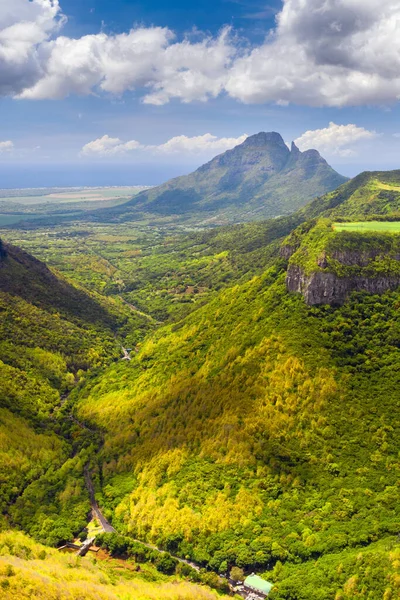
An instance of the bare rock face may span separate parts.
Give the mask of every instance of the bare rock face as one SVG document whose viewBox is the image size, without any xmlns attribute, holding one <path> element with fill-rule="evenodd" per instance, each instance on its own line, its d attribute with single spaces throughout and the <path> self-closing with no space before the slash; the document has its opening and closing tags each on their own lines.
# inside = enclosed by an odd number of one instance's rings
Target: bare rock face
<svg viewBox="0 0 400 600">
<path fill-rule="evenodd" d="M 296 251 L 298 247 L 299 246 L 293 246 L 288 244 L 284 244 L 286 245 L 281 246 L 279 253 L 280 253 L 280 257 L 288 261 L 291 257 Z"/>
<path fill-rule="evenodd" d="M 301 267 L 297 265 L 290 265 L 287 273 L 286 284 L 289 292 L 293 292 L 302 293 L 308 305 L 322 304 L 339 305 L 343 304 L 351 292 L 358 291 L 362 291 L 373 294 L 382 294 L 387 291 L 394 290 L 400 286 L 400 277 L 396 276 L 358 277 L 339 277 L 334 273 L 319 271 L 314 272 L 309 275 L 305 275 Z"/>
<path fill-rule="evenodd" d="M 353 266 L 366 267 L 371 261 L 375 260 L 378 256 L 382 255 L 382 250 L 378 248 L 376 249 L 372 248 L 367 251 L 348 250 L 348 249 L 341 251 L 336 250 L 331 253 L 331 257 L 346 266 Z"/>
</svg>

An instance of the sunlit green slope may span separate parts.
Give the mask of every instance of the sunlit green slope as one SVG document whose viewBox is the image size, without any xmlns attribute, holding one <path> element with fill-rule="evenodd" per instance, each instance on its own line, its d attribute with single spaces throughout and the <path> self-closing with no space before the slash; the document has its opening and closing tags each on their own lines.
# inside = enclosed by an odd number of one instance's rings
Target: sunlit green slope
<svg viewBox="0 0 400 600">
<path fill-rule="evenodd" d="M 36 543 L 23 534 L 9 531 L 0 534 L 0 597 L 4 600 L 25 600 L 32 599 L 57 600 L 214 600 L 218 597 L 216 593 L 204 587 L 160 575 L 153 569 L 146 567 L 140 572 L 136 572 L 136 566 L 132 562 L 126 566 L 116 561 L 96 561 L 93 556 L 82 559 L 70 554 L 66 554 Z"/>
<path fill-rule="evenodd" d="M 392 171 L 364 172 L 339 187 L 334 191 L 313 201 L 299 212 L 304 218 L 312 218 L 322 214 L 334 218 L 338 217 L 354 219 L 359 216 L 365 216 L 371 218 L 375 215 L 394 218 L 400 211 L 400 170 Z"/>
<path fill-rule="evenodd" d="M 90 441 L 84 443 L 85 434 L 69 418 L 64 406 L 69 393 L 77 386 L 83 384 L 88 374 L 117 360 L 122 354 L 115 337 L 117 331 L 136 322 L 120 308 L 111 302 L 87 293 L 50 272 L 44 264 L 17 248 L 1 242 L 0 271 L 0 476 L 1 481 L 0 504 L 3 521 L 8 519 L 35 534 L 37 538 L 52 544 L 64 539 L 69 539 L 85 525 L 89 506 L 82 475 Z"/>
<path fill-rule="evenodd" d="M 394 550 L 398 531 L 399 465 L 398 461 L 400 357 L 400 332 L 398 324 L 399 290 L 376 296 L 361 292 L 353 294 L 342 307 L 307 306 L 301 295 L 288 293 L 285 283 L 287 261 L 277 256 L 273 266 L 250 281 L 223 290 L 212 301 L 180 322 L 161 329 L 144 344 L 134 363 L 111 367 L 79 401 L 76 414 L 105 433 L 105 444 L 98 461 L 103 484 L 101 500 L 120 529 L 191 558 L 220 572 L 235 564 L 249 570 L 267 571 L 267 578 L 277 583 L 276 598 L 316 599 L 338 597 L 395 597 L 398 580 L 389 578 L 391 559 L 378 553 Z M 381 186 L 395 186 L 396 174 L 365 174 L 289 217 L 265 225 L 266 246 L 304 222 L 297 235 L 307 240 L 316 222 L 306 220 L 321 215 L 343 218 L 386 215 L 393 219 L 397 211 L 396 189 L 388 205 L 382 206 Z M 367 547 L 366 564 L 381 564 L 368 579 L 369 566 L 361 573 L 356 558 Z"/>
<path fill-rule="evenodd" d="M 101 455 L 103 486 L 102 502 L 117 514 L 114 522 L 133 535 L 163 545 L 219 570 L 234 564 L 250 569 L 268 570 L 279 562 L 300 562 L 362 546 L 398 532 L 398 450 L 399 420 L 398 393 L 400 362 L 397 310 L 400 294 L 393 292 L 380 297 L 356 295 L 343 308 L 307 307 L 301 296 L 287 294 L 284 281 L 285 273 L 277 266 L 246 284 L 229 289 L 181 323 L 161 330 L 148 341 L 132 365 L 119 364 L 109 370 L 78 404 L 79 416 L 105 431 L 105 445 Z M 323 588 L 318 598 L 331 598 Z M 383 589 L 385 582 L 383 574 L 379 585 Z"/>
</svg>

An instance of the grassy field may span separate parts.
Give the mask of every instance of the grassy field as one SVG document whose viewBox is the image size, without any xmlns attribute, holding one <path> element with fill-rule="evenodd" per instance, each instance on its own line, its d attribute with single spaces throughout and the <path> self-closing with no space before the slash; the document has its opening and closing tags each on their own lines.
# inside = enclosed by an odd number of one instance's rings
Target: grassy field
<svg viewBox="0 0 400 600">
<path fill-rule="evenodd" d="M 373 231 L 395 233 L 400 233 L 400 221 L 363 221 L 361 222 L 354 222 L 334 223 L 332 228 L 338 231 L 355 231 L 362 232 Z"/>
<path fill-rule="evenodd" d="M 113 199 L 128 199 L 142 190 L 143 186 L 132 186 L 130 187 L 114 187 L 82 188 L 54 188 L 10 190 L 0 190 L 0 202 L 14 203 L 28 205 L 49 203 L 54 204 L 78 202 L 99 201 L 103 200 L 105 201 Z"/>
<path fill-rule="evenodd" d="M 108 208 L 126 202 L 145 188 L 141 186 L 131 186 L 129 187 L 67 188 L 49 188 L 0 190 L 0 227 L 7 227 L 26 220 L 53 216 L 57 217 L 77 215 L 83 211 L 93 210 L 101 208 Z"/>
</svg>

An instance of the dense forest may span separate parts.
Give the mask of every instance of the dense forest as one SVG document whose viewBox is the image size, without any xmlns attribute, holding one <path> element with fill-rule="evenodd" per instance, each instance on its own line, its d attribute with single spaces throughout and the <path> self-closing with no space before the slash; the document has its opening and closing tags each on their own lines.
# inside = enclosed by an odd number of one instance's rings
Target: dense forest
<svg viewBox="0 0 400 600">
<path fill-rule="evenodd" d="M 73 286 L 60 276 L 55 275 L 41 262 L 15 247 L 2 243 L 0 263 L 0 393 L 1 403 L 0 414 L 1 448 L 0 457 L 1 489 L 0 502 L 3 519 L 9 518 L 44 542 L 52 544 L 64 539 L 72 538 L 73 533 L 85 527 L 89 505 L 83 481 L 83 469 L 90 447 L 87 433 L 69 419 L 67 403 L 71 391 L 85 383 L 85 379 L 122 356 L 121 343 L 125 343 L 124 332 L 129 332 L 128 339 L 134 342 L 140 340 L 140 331 L 147 328 L 146 321 L 120 305 Z"/>
<path fill-rule="evenodd" d="M 2 244 L 0 265 L 2 404 L 1 462 L 3 526 L 19 527 L 41 543 L 54 546 L 77 535 L 85 526 L 90 503 L 83 479 L 84 465 L 90 465 L 100 506 L 121 536 L 102 538 L 102 545 L 113 554 L 125 553 L 167 576 L 178 567 L 170 555 L 194 561 L 207 573 L 228 573 L 234 568 L 257 572 L 275 584 L 270 599 L 300 600 L 395 599 L 399 592 L 399 402 L 400 366 L 399 289 L 379 294 L 353 292 L 342 306 L 308 306 L 301 295 L 288 292 L 286 278 L 289 261 L 296 261 L 307 271 L 333 269 L 338 277 L 355 275 L 354 264 L 343 270 L 333 257 L 344 251 L 379 256 L 368 276 L 398 270 L 398 233 L 334 232 L 334 220 L 398 219 L 397 174 L 361 175 L 289 217 L 263 222 L 192 232 L 143 226 L 80 224 L 48 231 L 7 231 L 8 238 L 47 262 L 52 270 L 10 245 Z M 149 543 L 166 552 L 162 558 L 146 553 L 135 540 Z M 121 361 L 121 344 L 132 348 L 131 361 Z M 189 587 L 182 598 L 202 597 Z M 4 575 L 11 587 L 18 580 Z"/>
</svg>

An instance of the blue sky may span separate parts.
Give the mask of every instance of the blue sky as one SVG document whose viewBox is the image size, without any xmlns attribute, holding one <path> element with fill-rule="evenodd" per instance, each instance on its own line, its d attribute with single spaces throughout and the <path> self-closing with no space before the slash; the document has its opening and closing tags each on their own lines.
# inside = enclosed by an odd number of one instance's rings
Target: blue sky
<svg viewBox="0 0 400 600">
<path fill-rule="evenodd" d="M 395 0 L 295 0 L 265 2 L 206 0 L 193 6 L 181 0 L 138 2 L 126 0 L 0 0 L 0 187 L 21 187 L 39 185 L 103 185 L 154 184 L 176 175 L 187 172 L 251 134 L 261 131 L 279 131 L 288 143 L 295 139 L 301 148 L 316 147 L 338 171 L 351 176 L 363 170 L 399 168 L 400 131 L 399 114 L 400 82 L 400 7 Z"/>
</svg>

